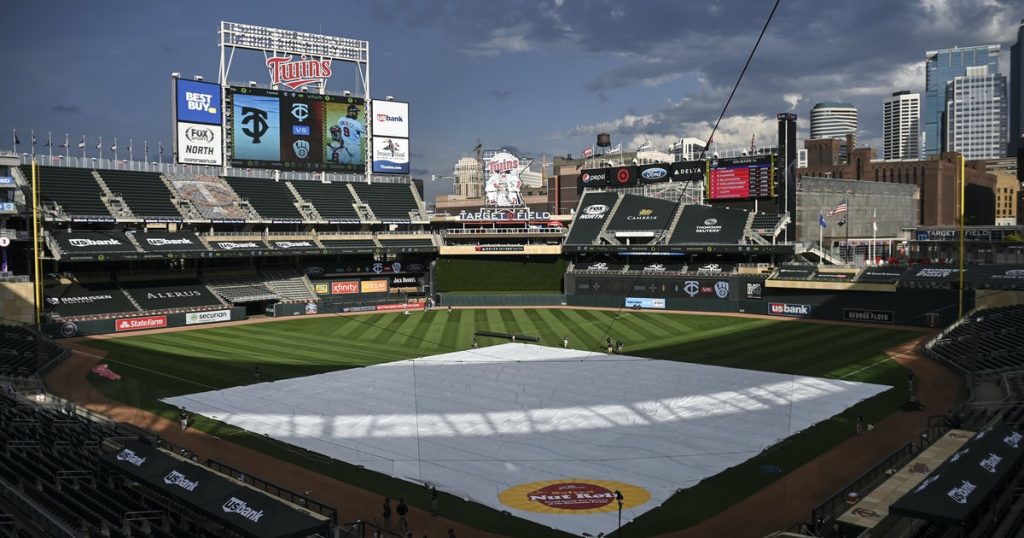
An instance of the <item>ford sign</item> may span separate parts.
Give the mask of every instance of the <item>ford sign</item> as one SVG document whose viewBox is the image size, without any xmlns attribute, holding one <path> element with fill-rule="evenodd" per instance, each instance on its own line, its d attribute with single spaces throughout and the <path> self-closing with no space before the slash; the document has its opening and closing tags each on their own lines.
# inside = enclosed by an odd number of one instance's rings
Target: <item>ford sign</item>
<svg viewBox="0 0 1024 538">
<path fill-rule="evenodd" d="M 665 177 L 668 175 L 668 171 L 663 168 L 655 167 L 644 170 L 640 175 L 646 180 L 654 181 Z"/>
</svg>

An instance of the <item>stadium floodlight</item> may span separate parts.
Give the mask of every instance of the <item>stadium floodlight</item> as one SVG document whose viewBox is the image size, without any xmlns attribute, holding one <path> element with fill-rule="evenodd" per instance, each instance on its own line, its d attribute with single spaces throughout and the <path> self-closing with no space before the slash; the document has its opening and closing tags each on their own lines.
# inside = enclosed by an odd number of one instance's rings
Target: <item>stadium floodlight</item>
<svg viewBox="0 0 1024 538">
<path fill-rule="evenodd" d="M 204 80 L 204 77 L 200 75 L 195 75 L 193 78 L 194 81 L 198 81 L 200 82 Z"/>
<path fill-rule="evenodd" d="M 255 81 L 250 80 L 249 82 L 248 80 L 248 86 L 251 88 L 256 88 L 257 86 L 257 82 Z"/>
<path fill-rule="evenodd" d="M 394 101 L 394 96 L 391 96 L 389 95 L 385 97 L 386 102 L 387 101 Z"/>
<path fill-rule="evenodd" d="M 344 90 L 342 95 L 347 97 L 352 95 L 352 92 L 348 90 Z"/>
<path fill-rule="evenodd" d="M 171 75 L 174 78 L 179 78 L 181 77 L 181 73 L 179 72 L 172 72 Z"/>
</svg>

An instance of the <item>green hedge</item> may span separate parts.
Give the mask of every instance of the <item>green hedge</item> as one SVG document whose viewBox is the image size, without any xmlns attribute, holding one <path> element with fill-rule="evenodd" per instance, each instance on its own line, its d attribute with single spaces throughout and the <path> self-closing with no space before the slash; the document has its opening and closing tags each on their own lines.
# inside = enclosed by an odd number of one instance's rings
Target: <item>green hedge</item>
<svg viewBox="0 0 1024 538">
<path fill-rule="evenodd" d="M 560 293 L 568 261 L 557 257 L 536 257 L 464 258 L 442 257 L 436 263 L 436 284 L 438 292 L 478 291 L 497 292 L 534 292 L 538 291 Z"/>
</svg>

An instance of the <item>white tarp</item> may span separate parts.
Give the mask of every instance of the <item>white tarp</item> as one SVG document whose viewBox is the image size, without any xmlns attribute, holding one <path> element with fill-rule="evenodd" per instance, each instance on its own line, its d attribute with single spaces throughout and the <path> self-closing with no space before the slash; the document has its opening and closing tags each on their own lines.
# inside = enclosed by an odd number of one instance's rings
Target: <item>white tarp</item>
<svg viewBox="0 0 1024 538">
<path fill-rule="evenodd" d="M 621 489 L 624 494 L 623 524 L 660 505 L 676 492 L 746 460 L 779 441 L 886 390 L 886 386 L 615 355 L 591 354 L 583 351 L 511 343 L 491 347 L 164 399 L 166 403 L 347 462 L 412 482 L 436 485 L 438 489 L 572 534 L 610 532 L 617 526 L 617 504 L 593 492 Z M 534 482 L 565 483 L 545 490 L 512 487 Z M 581 508 L 567 505 L 575 501 L 557 501 L 574 495 L 589 498 Z M 556 502 L 540 502 L 551 493 Z"/>
</svg>

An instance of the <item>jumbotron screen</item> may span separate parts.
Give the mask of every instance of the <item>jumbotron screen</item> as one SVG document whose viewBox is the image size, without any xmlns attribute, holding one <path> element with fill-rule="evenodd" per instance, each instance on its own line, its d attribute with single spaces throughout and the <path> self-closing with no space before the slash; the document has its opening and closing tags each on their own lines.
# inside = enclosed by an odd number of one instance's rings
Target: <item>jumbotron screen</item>
<svg viewBox="0 0 1024 538">
<path fill-rule="evenodd" d="M 229 145 L 231 165 L 238 167 L 275 168 L 298 170 L 323 170 L 361 173 L 365 172 L 366 118 L 365 100 L 359 98 L 240 87 L 228 89 L 226 108 L 231 114 L 228 123 L 231 128 Z"/>
<path fill-rule="evenodd" d="M 775 194 L 774 161 L 772 156 L 756 156 L 719 159 L 713 159 L 709 161 L 707 192 L 708 200 L 772 198 Z"/>
</svg>

